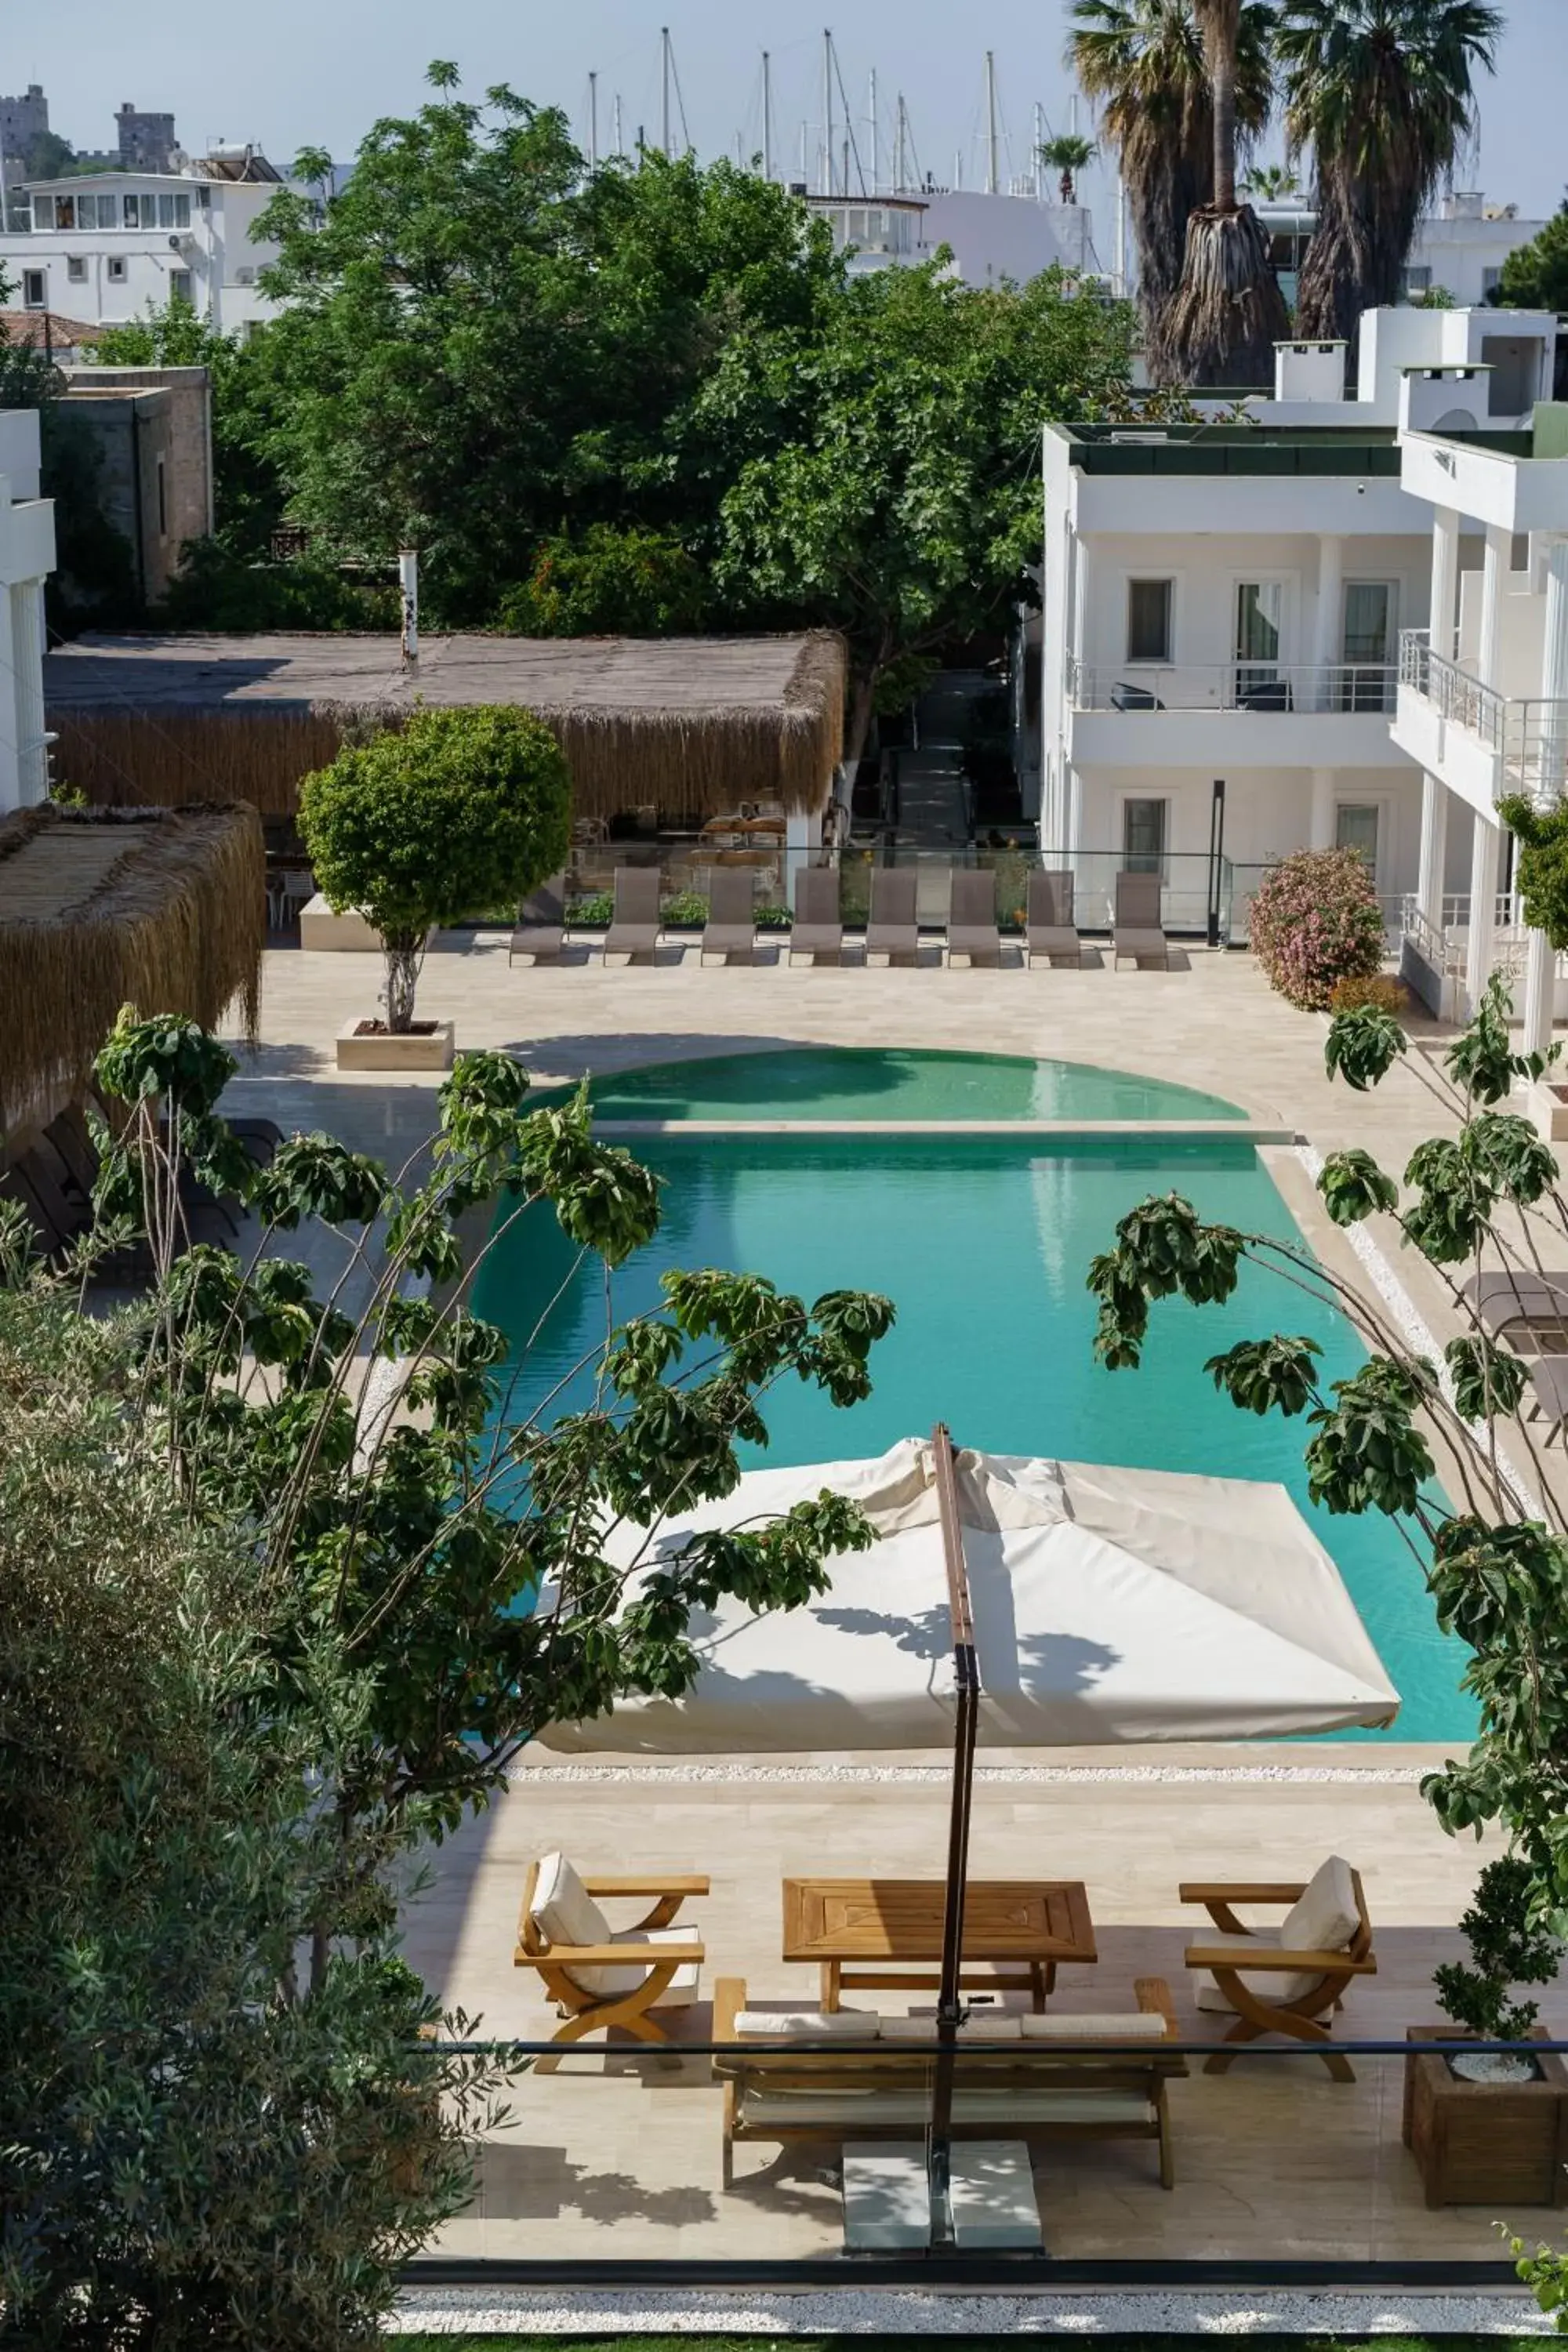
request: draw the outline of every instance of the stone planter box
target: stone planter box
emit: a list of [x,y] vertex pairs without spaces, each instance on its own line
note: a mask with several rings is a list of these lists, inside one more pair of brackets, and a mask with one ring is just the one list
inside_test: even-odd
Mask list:
[[[1458,2205],[1485,2207],[1503,2217],[1519,2205],[1553,2206],[1563,2201],[1568,2147],[1568,2072],[1555,2054],[1542,2053],[1537,2080],[1516,2084],[1474,2084],[1454,2075],[1441,2049],[1428,2047],[1405,2061],[1403,2136],[1422,2173],[1427,2208]],[[1436,2025],[1409,2029],[1405,2039],[1415,2044],[1462,2043],[1475,2038],[1458,2028]]]
[[1568,1140],[1568,1086],[1560,1080],[1542,1079],[1531,1084],[1527,1091],[1529,1114],[1543,1139],[1555,1142]]
[[450,1070],[454,1060],[454,1024],[450,1021],[417,1024],[412,1032],[400,1034],[360,1031],[362,1016],[345,1024],[337,1036],[336,1063],[340,1070],[364,1070],[398,1073]]
[[301,950],[310,951],[382,953],[381,938],[361,913],[352,909],[334,914],[322,895],[318,893],[303,904],[300,915]]

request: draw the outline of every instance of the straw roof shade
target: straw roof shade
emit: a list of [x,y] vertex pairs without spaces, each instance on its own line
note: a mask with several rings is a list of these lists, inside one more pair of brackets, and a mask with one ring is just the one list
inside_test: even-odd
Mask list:
[[237,997],[249,1034],[255,1032],[265,930],[265,862],[259,819],[250,806],[91,813],[47,803],[0,817],[0,1137],[54,1108],[85,1083],[93,1057],[127,1002],[147,1013],[173,1012],[215,1026]]
[[348,732],[395,721],[416,707],[516,706],[533,711],[555,731],[572,771],[575,815],[603,817],[647,804],[703,816],[732,812],[741,801],[781,802],[792,813],[824,808],[842,751],[846,652],[839,636],[818,634],[752,637],[533,639],[477,635],[421,637],[417,668],[402,667],[398,639],[383,635],[85,636],[45,659],[45,694],[58,775],[100,807],[243,798],[269,817],[294,814],[300,777],[329,761]]

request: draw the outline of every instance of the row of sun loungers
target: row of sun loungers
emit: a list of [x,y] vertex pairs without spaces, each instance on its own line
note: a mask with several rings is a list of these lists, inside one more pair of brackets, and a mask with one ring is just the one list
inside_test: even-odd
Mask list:
[[[1074,878],[1069,869],[1041,869],[1028,877],[1025,932],[1026,964],[1081,965],[1085,952],[1075,913]],[[790,961],[842,962],[845,941],[838,870],[826,866],[808,868],[796,875],[792,926],[778,935]],[[945,935],[948,955],[964,957],[973,965],[1001,965],[1002,938],[997,918],[995,877],[987,869],[952,869]],[[918,960],[917,872],[905,868],[873,868],[864,943],[867,958],[912,965]],[[1161,923],[1159,875],[1128,871],[1116,877],[1112,939],[1113,961],[1169,968],[1169,943]],[[613,918],[603,942],[605,959],[652,960],[661,937],[660,874],[652,867],[620,867],[616,872]],[[699,948],[700,960],[754,961],[758,941],[752,872],[721,868],[715,872]],[[565,876],[557,875],[525,903],[511,938],[510,955],[542,961],[560,960],[567,937]]]
[[1488,1336],[1505,1341],[1528,1361],[1533,1396],[1533,1413],[1547,1424],[1546,1444],[1561,1431],[1568,1443],[1568,1275],[1538,1274],[1515,1267],[1479,1272],[1463,1286],[1463,1294]]
[[[93,1192],[100,1169],[100,1156],[82,1104],[73,1102],[0,1171],[0,1198],[21,1209],[38,1253],[58,1261],[94,1223]],[[215,1194],[184,1166],[178,1173],[179,1229],[182,1241],[223,1244],[239,1233],[237,1201]],[[235,1134],[257,1165],[266,1165],[281,1139],[281,1130],[271,1119],[257,1118],[231,1121]],[[100,1270],[112,1278],[134,1278],[151,1271],[151,1260],[144,1243],[114,1252]]]

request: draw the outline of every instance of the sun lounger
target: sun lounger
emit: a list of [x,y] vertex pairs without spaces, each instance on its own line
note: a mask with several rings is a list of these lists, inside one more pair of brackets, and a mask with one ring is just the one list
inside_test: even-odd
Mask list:
[[628,962],[643,958],[654,961],[660,930],[660,872],[657,866],[634,867],[622,866],[615,870],[614,919],[605,940],[604,956],[624,955]]
[[1154,963],[1169,969],[1169,944],[1161,924],[1161,877],[1156,873],[1123,870],[1116,876],[1113,933],[1113,961],[1132,961],[1141,968]]
[[913,868],[873,868],[865,949],[868,958],[883,955],[890,965],[903,961],[912,964],[918,961],[918,929],[916,919],[917,875]]
[[996,916],[996,886],[994,873],[989,869],[958,868],[951,874],[947,944],[950,961],[954,953],[966,956],[971,966],[981,964],[1001,966],[1001,940]]
[[808,956],[814,961],[826,959],[841,964],[844,935],[840,914],[839,873],[836,867],[814,866],[802,869],[795,875],[793,920],[788,938],[788,959],[792,963],[797,956]]
[[1562,1319],[1564,1333],[1562,1352],[1568,1352],[1568,1275],[1545,1276],[1513,1268],[1489,1270],[1469,1277],[1461,1291],[1484,1329],[1494,1335],[1523,1321],[1536,1327]]
[[714,869],[710,893],[708,912],[699,947],[700,964],[712,955],[727,965],[731,959],[755,962],[754,873],[751,867],[723,867]]
[[1076,925],[1073,875],[1069,869],[1052,868],[1030,872],[1027,887],[1026,965],[1030,965],[1039,957],[1053,964],[1082,965],[1082,943]]
[[[955,2057],[952,2127],[956,2139],[1022,2139],[1032,2145],[1127,2137],[1157,2142],[1161,2186],[1174,2186],[1166,2085],[1188,2072],[1185,2058],[1167,2046],[1178,2034],[1169,1989],[1162,1979],[1137,1979],[1135,2011],[1076,2018],[1062,2011],[1020,2019],[1016,2012],[973,2011]],[[935,2020],[842,2011],[827,2013],[748,2009],[744,1980],[721,1978],[714,1988],[712,2072],[724,2087],[722,2182],[731,2187],[736,2145],[921,2139],[929,2124]],[[1074,2041],[1109,2046],[1073,2048]]]
[[1568,1355],[1548,1354],[1531,1359],[1529,1367],[1532,1393],[1531,1417],[1542,1419],[1547,1423],[1546,1444],[1550,1444],[1552,1436],[1563,1431],[1568,1419]]
[[562,871],[541,885],[521,905],[509,946],[509,966],[519,955],[526,955],[535,963],[560,960],[566,936],[565,911],[566,876]]

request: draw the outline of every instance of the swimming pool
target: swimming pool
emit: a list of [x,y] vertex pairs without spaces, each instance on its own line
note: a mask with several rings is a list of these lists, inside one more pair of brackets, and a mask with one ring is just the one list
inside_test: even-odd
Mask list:
[[[943,1418],[960,1445],[1280,1481],[1289,1487],[1337,1562],[1405,1703],[1392,1736],[1406,1739],[1465,1739],[1474,1710],[1457,1687],[1466,1652],[1437,1633],[1417,1564],[1382,1518],[1334,1518],[1310,1504],[1302,1465],[1303,1423],[1239,1413],[1202,1373],[1204,1360],[1239,1339],[1282,1328],[1320,1340],[1325,1380],[1353,1371],[1361,1350],[1349,1328],[1280,1277],[1248,1266],[1231,1301],[1199,1310],[1174,1300],[1157,1305],[1141,1370],[1109,1374],[1091,1359],[1094,1305],[1083,1284],[1090,1256],[1108,1244],[1116,1218],[1150,1192],[1180,1189],[1205,1216],[1299,1242],[1299,1232],[1255,1150],[1243,1138],[668,1134],[638,1141],[637,1155],[667,1180],[661,1233],[613,1279],[618,1317],[657,1308],[658,1275],[672,1265],[753,1270],[809,1298],[841,1286],[881,1289],[897,1302],[899,1323],[872,1356],[873,1396],[845,1412],[793,1381],[764,1401],[773,1462],[790,1463],[873,1454]],[[588,1391],[567,1375],[603,1327],[598,1270],[567,1280],[574,1251],[549,1216],[519,1220],[481,1265],[475,1307],[521,1340],[542,1319],[511,1407],[518,1418],[563,1380],[555,1411],[581,1408]]]
[[919,1049],[781,1046],[647,1066],[595,1077],[590,1084],[595,1116],[605,1120],[766,1120],[807,1118],[821,1121],[1179,1121],[1192,1123],[1244,1121],[1248,1114],[1228,1101],[1187,1087],[1067,1061]]

